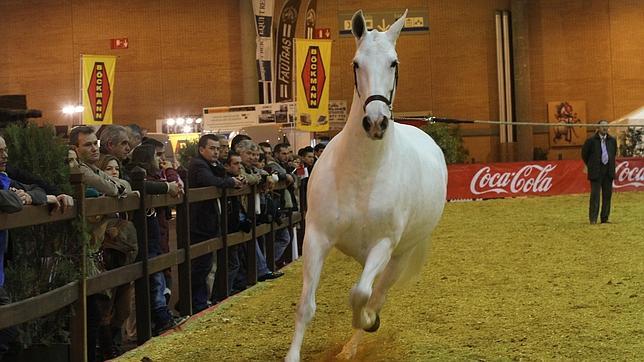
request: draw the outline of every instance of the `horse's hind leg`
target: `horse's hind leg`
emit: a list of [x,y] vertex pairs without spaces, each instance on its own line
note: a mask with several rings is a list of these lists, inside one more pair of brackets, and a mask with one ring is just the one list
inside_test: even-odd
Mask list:
[[364,269],[358,284],[353,287],[350,296],[350,301],[353,311],[353,327],[357,329],[363,329],[367,331],[375,331],[378,327],[378,316],[371,310],[367,310],[364,308],[371,297],[373,284],[376,277],[384,270],[390,259],[392,250],[390,239],[383,239],[378,242],[370,251],[365,263]]
[[306,327],[313,317],[316,308],[315,299],[315,294],[319,281],[324,260],[330,249],[331,245],[328,239],[313,231],[313,228],[309,228],[306,233],[303,245],[303,285],[300,300],[298,304],[296,316],[295,330],[292,342],[288,353],[285,359],[288,362],[300,361],[300,351]]

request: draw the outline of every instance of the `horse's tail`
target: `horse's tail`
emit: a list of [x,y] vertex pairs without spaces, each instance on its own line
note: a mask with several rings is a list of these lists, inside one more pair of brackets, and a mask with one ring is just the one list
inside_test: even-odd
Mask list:
[[431,242],[430,243],[431,237],[428,237],[426,241],[419,243],[407,252],[406,268],[402,272],[397,283],[400,286],[404,286],[417,279],[427,259]]

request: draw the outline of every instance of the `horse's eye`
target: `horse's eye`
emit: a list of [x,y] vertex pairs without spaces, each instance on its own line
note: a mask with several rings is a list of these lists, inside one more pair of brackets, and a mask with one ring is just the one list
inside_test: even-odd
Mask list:
[[398,64],[398,61],[396,60],[391,63],[391,68],[395,68]]
[[355,69],[359,69],[359,67],[358,63],[354,61],[353,64],[353,68]]

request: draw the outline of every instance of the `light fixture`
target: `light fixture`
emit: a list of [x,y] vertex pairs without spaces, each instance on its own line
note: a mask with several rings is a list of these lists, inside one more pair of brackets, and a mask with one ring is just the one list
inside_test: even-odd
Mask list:
[[182,117],[180,117],[176,119],[176,124],[180,126],[184,124],[185,123],[185,119]]
[[176,122],[174,118],[169,118],[166,120],[166,124],[169,126],[174,126]]
[[192,127],[187,125],[183,127],[183,132],[186,133],[191,133],[192,131]]
[[195,121],[195,123],[199,124],[202,123],[202,118],[197,118]]
[[194,119],[189,117],[185,119],[186,124],[189,125],[193,123],[194,121]]
[[74,112],[79,113],[83,112],[84,111],[84,107],[82,105],[78,105],[74,107]]

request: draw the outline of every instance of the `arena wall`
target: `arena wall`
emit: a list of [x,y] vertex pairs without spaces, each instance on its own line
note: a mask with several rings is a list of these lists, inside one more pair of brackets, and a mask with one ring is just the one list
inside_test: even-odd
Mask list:
[[[242,64],[250,56],[241,46],[242,5],[237,1],[176,0],[150,1],[141,0],[84,2],[67,0],[5,1],[0,4],[0,18],[3,55],[0,59],[0,94],[27,94],[29,106],[43,110],[43,119],[59,124],[72,123],[60,110],[63,105],[76,102],[78,95],[80,53],[118,55],[114,116],[118,124],[135,122],[154,130],[156,119],[178,114],[198,114],[203,106],[243,104],[254,89],[244,89]],[[398,48],[401,62],[400,83],[395,106],[398,112],[431,111],[434,115],[487,120],[498,120],[494,20],[494,11],[517,6],[517,0],[468,1],[464,0],[350,1],[318,0],[318,26],[331,28],[333,41],[331,99],[352,100],[353,77],[350,64],[355,45],[352,37],[338,37],[338,13],[362,8],[366,11],[428,8],[430,33],[406,34],[400,38]],[[644,26],[644,4],[638,0],[540,0],[525,2],[529,16],[530,115],[533,121],[546,120],[547,101],[568,100],[586,100],[588,120],[617,118],[644,104]],[[472,161],[485,162],[499,160],[498,133],[496,126],[472,125],[461,128]],[[551,149],[548,158],[578,158],[579,148]],[[545,127],[534,129],[534,146],[548,150],[549,146]],[[110,50],[110,38],[128,37],[130,49]],[[306,1],[302,1],[297,35],[302,36]],[[276,0],[276,17],[284,1]]]

